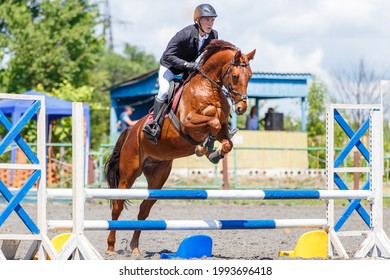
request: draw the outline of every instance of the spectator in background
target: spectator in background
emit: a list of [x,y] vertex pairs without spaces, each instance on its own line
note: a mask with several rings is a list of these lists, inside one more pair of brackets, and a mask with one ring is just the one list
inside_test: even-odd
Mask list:
[[271,107],[269,108],[268,109],[268,110],[265,116],[261,121],[260,119],[260,124],[264,126],[262,127],[265,127],[267,120],[267,118],[269,118],[271,113],[274,113],[274,109]]
[[134,108],[130,106],[125,106],[124,108],[124,112],[121,113],[119,117],[118,124],[117,122],[118,131],[123,132],[126,128],[131,127],[136,123],[138,122],[130,119],[130,117],[134,110]]
[[250,113],[247,117],[246,122],[246,129],[251,130],[258,130],[259,128],[259,123],[258,110],[256,106],[253,106],[250,111]]

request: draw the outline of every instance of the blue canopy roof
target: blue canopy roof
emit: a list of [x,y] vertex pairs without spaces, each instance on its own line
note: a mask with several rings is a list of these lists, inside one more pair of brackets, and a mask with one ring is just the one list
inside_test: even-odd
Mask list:
[[[51,96],[47,95],[43,93],[32,90],[20,94],[27,95],[34,95],[45,96],[46,113],[47,117],[48,125],[49,126],[51,121],[54,120],[65,117],[72,116],[72,102]],[[12,116],[12,122],[16,123],[24,112],[29,108],[33,101],[25,100],[9,100],[0,100],[0,109],[4,114],[8,116]],[[90,110],[88,105],[84,105],[84,115],[86,119],[87,133],[88,144],[89,143],[90,127]]]
[[[46,110],[46,114],[48,118],[48,122],[53,120],[72,115],[72,102],[51,96],[47,95],[43,93],[32,90],[22,93],[24,95],[34,95],[45,96]],[[14,117],[14,116],[18,119],[30,106],[33,102],[26,100],[0,100],[0,110],[6,115]],[[84,106],[84,113],[89,122],[89,106]]]

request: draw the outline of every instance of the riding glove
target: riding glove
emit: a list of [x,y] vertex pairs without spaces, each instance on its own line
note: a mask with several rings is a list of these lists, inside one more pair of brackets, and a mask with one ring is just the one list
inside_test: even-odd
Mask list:
[[184,65],[187,70],[191,72],[196,71],[198,67],[198,64],[194,62],[185,62]]

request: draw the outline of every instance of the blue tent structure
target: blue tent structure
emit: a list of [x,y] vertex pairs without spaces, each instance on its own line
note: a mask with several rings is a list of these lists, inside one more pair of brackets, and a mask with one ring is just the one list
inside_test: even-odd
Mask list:
[[[34,95],[45,96],[45,100],[47,121],[47,126],[46,131],[48,132],[51,121],[65,117],[72,116],[72,102],[51,96],[47,95],[43,93],[32,90],[20,94],[27,95]],[[24,100],[0,100],[0,109],[5,115],[10,117],[13,124],[17,122],[32,103],[32,101]],[[86,125],[86,155],[88,155],[90,144],[90,109],[88,105],[84,105],[84,113]],[[11,152],[11,162],[14,162],[16,156],[15,152]],[[88,174],[87,169],[85,174]],[[89,166],[86,164],[86,168]]]

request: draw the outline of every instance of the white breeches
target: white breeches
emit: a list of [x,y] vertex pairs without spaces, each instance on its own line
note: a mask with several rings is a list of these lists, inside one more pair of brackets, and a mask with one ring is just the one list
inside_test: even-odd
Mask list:
[[159,72],[158,80],[159,84],[159,90],[156,98],[163,102],[167,99],[168,95],[169,86],[171,79],[172,81],[175,75],[166,67],[160,65]]

